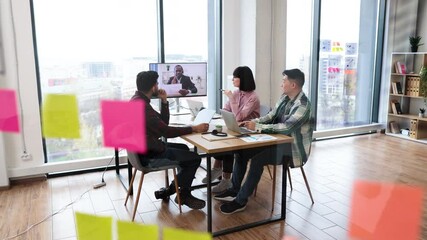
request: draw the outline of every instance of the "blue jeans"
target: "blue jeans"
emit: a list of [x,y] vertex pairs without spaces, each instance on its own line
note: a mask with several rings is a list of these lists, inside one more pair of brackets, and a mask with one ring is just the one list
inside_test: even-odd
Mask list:
[[[275,146],[251,149],[239,151],[235,159],[234,167],[232,177],[232,185],[231,191],[237,193],[235,201],[241,205],[245,205],[248,201],[249,196],[251,196],[261,177],[264,169],[264,165],[276,163],[281,164],[283,157],[288,157],[292,155],[292,153],[289,144],[284,145],[286,146]],[[250,159],[250,168],[248,174],[244,183],[242,184],[243,179],[247,170],[247,166]]]
[[187,145],[178,143],[166,143],[166,150],[162,153],[151,157],[154,158],[166,158],[172,160],[169,162],[159,162],[159,165],[167,165],[172,162],[176,163],[177,161],[179,166],[177,175],[179,187],[182,189],[188,190],[191,188],[192,182],[195,176],[195,174],[201,162],[201,158],[198,153],[190,151]]

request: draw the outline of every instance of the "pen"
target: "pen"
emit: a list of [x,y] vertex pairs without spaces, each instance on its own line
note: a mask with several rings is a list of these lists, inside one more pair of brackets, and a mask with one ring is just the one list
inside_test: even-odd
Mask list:
[[218,89],[221,91],[225,91],[225,89]]

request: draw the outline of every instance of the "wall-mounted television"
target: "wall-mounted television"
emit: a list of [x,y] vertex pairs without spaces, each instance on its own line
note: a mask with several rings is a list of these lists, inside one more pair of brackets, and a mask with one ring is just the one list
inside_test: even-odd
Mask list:
[[159,88],[165,89],[169,97],[184,97],[207,96],[207,62],[186,62],[184,63],[149,63],[149,69],[158,72],[159,76],[158,83],[159,81]]

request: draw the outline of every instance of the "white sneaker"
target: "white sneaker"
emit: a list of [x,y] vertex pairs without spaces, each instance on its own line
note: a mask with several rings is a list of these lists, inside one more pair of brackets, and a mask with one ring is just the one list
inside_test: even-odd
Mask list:
[[219,193],[223,192],[229,188],[231,188],[232,184],[230,179],[224,179],[224,178],[220,181],[221,182],[212,188],[212,193]]
[[[222,176],[222,169],[220,168],[213,168],[211,171],[211,181],[213,181],[221,176]],[[207,175],[206,176],[206,177],[202,179],[202,183],[205,183],[206,184],[208,180]]]

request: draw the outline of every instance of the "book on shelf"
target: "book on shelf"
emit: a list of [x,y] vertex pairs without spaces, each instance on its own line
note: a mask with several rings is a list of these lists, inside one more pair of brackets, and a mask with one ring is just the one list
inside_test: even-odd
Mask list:
[[406,65],[404,63],[400,63],[400,68],[401,72],[399,73],[403,74],[407,74],[407,72]]
[[399,61],[398,60],[395,64],[395,72],[398,74],[406,74],[407,72],[406,66],[405,63],[403,63]]
[[393,94],[397,94],[397,87],[396,82],[392,82],[391,85],[392,83],[392,92]]
[[393,114],[402,114],[402,112],[400,104],[398,101],[392,101],[391,104],[391,106]]
[[399,82],[395,82],[397,91],[397,94],[403,94],[402,87],[401,83]]

